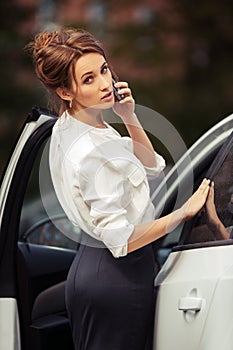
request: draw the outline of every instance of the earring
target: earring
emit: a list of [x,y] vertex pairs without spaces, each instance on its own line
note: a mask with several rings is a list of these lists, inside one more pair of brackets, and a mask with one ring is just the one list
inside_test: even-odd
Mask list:
[[70,100],[69,103],[69,108],[72,109],[72,100]]

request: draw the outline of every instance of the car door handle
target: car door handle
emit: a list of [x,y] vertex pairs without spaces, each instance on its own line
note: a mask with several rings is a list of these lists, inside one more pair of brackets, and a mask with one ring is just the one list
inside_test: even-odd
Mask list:
[[197,312],[201,310],[202,303],[203,299],[202,298],[192,297],[183,297],[179,299],[178,309],[182,311],[193,311]]

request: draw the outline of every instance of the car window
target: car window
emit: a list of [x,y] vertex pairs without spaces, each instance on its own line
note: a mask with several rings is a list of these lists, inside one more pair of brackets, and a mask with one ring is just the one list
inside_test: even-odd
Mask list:
[[226,240],[226,239],[233,238],[233,145],[232,147],[233,141],[227,149],[226,154],[222,157],[218,155],[218,160],[215,162],[216,172],[213,166],[211,171],[214,175],[210,177],[214,183],[214,194],[212,197],[213,200],[191,221],[184,226],[183,235],[185,238],[184,242],[188,244],[195,243]]
[[49,147],[49,140],[45,140],[35,160],[27,186],[23,202],[20,221],[19,240],[29,242],[35,244],[59,247],[67,248],[76,250],[78,246],[78,237],[81,233],[80,227],[73,226],[66,216],[57,199],[51,180],[48,161]]

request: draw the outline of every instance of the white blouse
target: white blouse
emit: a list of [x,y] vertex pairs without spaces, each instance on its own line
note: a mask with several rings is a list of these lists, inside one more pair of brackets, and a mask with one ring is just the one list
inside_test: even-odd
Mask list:
[[133,152],[133,143],[130,137],[123,137],[114,129],[106,123],[106,128],[96,128],[81,122],[64,112],[54,125],[50,145],[50,170],[55,191],[59,201],[69,220],[95,239],[102,241],[116,258],[127,254],[128,240],[134,229],[135,225],[154,220],[154,207],[150,199],[150,192],[147,178],[154,178],[165,168],[165,160],[155,152],[157,168],[148,168],[143,166]]

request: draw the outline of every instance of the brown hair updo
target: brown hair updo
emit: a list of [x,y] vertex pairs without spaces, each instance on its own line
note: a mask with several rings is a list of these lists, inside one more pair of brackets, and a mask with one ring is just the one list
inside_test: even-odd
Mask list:
[[[100,53],[106,60],[105,52],[100,44],[89,32],[72,29],[65,29],[61,28],[53,32],[46,31],[36,35],[34,41],[30,43],[27,47],[32,54],[35,64],[36,73],[39,79],[49,91],[55,94],[57,88],[63,87],[69,90],[71,89],[72,80],[75,79],[74,72],[74,65],[78,58],[87,53]],[[68,101],[60,100],[60,113],[69,108]],[[114,72],[111,73],[115,76]]]

